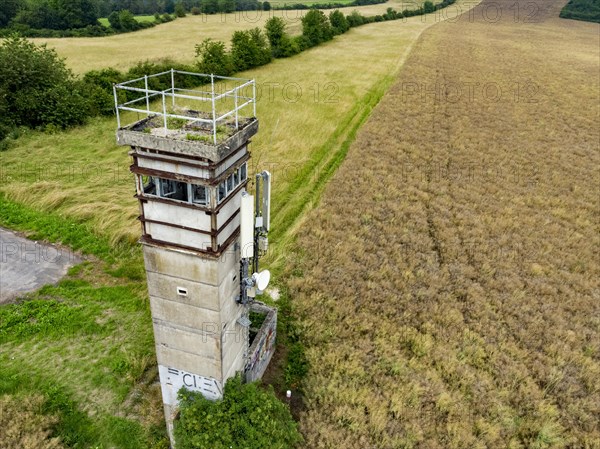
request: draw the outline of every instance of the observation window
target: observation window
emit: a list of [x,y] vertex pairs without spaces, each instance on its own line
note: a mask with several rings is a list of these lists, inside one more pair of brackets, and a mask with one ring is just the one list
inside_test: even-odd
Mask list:
[[190,184],[176,180],[140,175],[140,180],[144,195],[148,196],[152,196],[204,206],[208,206],[210,202],[210,191],[207,186],[196,184]]
[[247,163],[245,163],[239,167],[232,173],[223,181],[219,184],[218,189],[218,204],[222,201],[234,191],[235,191],[238,186],[247,179]]

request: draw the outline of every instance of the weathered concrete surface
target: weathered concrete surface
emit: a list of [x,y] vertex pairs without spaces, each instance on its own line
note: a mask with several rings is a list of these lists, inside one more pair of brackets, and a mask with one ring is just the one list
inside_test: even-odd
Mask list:
[[248,363],[245,368],[245,378],[247,382],[252,382],[261,379],[268,366],[275,351],[276,332],[277,326],[277,309],[269,306],[261,302],[257,301],[250,306],[251,311],[267,315],[258,332],[249,351]]
[[258,132],[258,119],[252,118],[246,125],[225,141],[216,145],[197,141],[183,140],[179,140],[175,139],[171,136],[159,136],[146,133],[141,130],[134,130],[141,128],[140,123],[147,121],[146,119],[124,128],[118,129],[116,135],[118,145],[127,145],[133,147],[139,147],[167,152],[176,155],[180,154],[205,158],[213,162],[221,161],[231,153],[247,143],[250,138]]
[[69,249],[52,245],[35,242],[19,236],[8,230],[0,228],[0,304],[5,303],[25,293],[34,291],[45,285],[55,283],[65,275],[69,267],[77,263],[81,262],[81,258],[76,255]]

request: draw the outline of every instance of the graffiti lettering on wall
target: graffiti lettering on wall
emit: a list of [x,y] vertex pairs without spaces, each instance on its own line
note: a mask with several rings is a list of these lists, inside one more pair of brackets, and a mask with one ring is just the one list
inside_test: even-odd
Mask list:
[[208,399],[214,400],[222,398],[223,392],[221,384],[215,379],[202,376],[191,373],[171,367],[159,365],[159,373],[163,398],[164,402],[174,406],[177,402],[177,394],[181,388],[185,388],[191,391],[196,391],[201,393]]

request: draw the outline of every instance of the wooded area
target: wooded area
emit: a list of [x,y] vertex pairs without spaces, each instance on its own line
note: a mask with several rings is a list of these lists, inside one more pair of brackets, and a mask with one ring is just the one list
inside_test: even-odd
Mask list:
[[[113,13],[126,11],[132,15],[157,15],[157,21],[161,21],[160,14],[176,14],[183,17],[187,12],[213,14],[219,12],[229,12],[262,9],[263,4],[257,0],[181,0],[176,2],[172,0],[16,0],[0,0],[0,28],[10,27],[20,32],[27,31],[27,29],[68,30],[90,28],[86,35],[103,35],[106,29],[97,20],[102,17],[110,17]],[[152,26],[150,21],[147,26]]]

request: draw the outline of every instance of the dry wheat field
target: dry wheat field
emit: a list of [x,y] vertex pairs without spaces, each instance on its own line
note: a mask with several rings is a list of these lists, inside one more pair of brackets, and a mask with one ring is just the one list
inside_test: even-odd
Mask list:
[[557,18],[565,0],[538,2],[486,1],[456,21],[437,24],[422,34],[394,84],[361,130],[346,159],[326,189],[320,203],[304,223],[297,241],[302,274],[291,281],[295,312],[311,366],[304,385],[306,408],[299,418],[308,448],[386,449],[399,448],[512,448],[600,448],[599,119],[599,25]]

